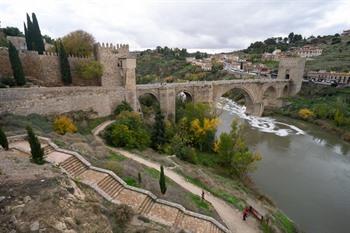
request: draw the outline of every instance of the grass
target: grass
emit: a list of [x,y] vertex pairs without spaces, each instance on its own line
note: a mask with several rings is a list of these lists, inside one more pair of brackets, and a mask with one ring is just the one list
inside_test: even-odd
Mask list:
[[160,175],[160,172],[157,170],[153,168],[146,167],[144,170],[145,170],[145,172],[153,178],[155,179],[159,179]]
[[242,211],[246,205],[244,201],[240,199],[221,190],[217,190],[213,189],[210,188],[201,181],[199,179],[195,178],[185,175],[182,173],[181,175],[185,177],[186,180],[199,187],[203,189],[204,190],[208,191],[214,195],[220,198],[221,198],[234,206],[239,210]]
[[261,229],[263,232],[264,233],[274,233],[274,231],[266,222],[262,222],[261,225]]
[[202,198],[198,196],[191,193],[189,193],[189,195],[192,201],[195,203],[197,207],[202,209],[205,210],[210,210],[210,206],[207,202],[207,201],[200,199]]
[[139,187],[139,185],[137,181],[132,177],[128,176],[129,177],[123,177],[123,179],[129,186],[138,187]]
[[276,222],[284,231],[284,232],[289,233],[296,233],[297,231],[297,230],[293,222],[285,215],[280,211],[278,211],[274,213],[273,216]]
[[110,154],[108,158],[107,159],[112,161],[116,161],[120,162],[126,160],[127,158],[120,154],[112,151],[110,151]]

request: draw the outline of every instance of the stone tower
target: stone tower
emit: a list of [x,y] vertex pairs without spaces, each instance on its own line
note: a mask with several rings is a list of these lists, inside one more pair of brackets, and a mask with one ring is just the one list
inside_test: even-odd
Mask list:
[[135,110],[136,108],[136,77],[135,73],[136,63],[136,59],[131,57],[129,50],[129,46],[124,44],[117,44],[116,46],[112,44],[105,43],[99,44],[99,43],[95,45],[95,55],[97,60],[102,64],[103,68],[103,74],[101,78],[101,85],[106,88],[121,87],[125,88],[126,92],[125,99]]
[[301,88],[303,78],[306,59],[305,58],[295,57],[288,57],[286,58],[281,58],[279,64],[278,75],[277,79],[287,79],[291,81],[291,84],[289,90],[289,95],[293,96],[299,92]]

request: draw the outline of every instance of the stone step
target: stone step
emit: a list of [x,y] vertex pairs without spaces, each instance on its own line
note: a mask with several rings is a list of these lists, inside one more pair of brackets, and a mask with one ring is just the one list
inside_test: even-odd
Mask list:
[[116,198],[119,194],[120,192],[121,194],[121,192],[124,188],[124,186],[120,184],[119,187],[117,187],[114,191],[112,195],[112,198]]
[[120,184],[115,180],[111,183],[110,184],[110,185],[105,187],[105,189],[103,189],[106,193],[112,197],[113,193],[114,193],[113,191],[118,188]]
[[61,163],[61,165],[71,176],[76,177],[83,173],[84,172],[88,169],[87,166],[78,159],[73,156],[70,157],[70,158]]
[[179,210],[174,223],[175,228],[180,228],[181,223],[185,215],[182,211]]
[[52,146],[48,145],[47,144],[44,148],[43,146],[44,154],[45,155],[47,155],[55,151],[55,150]]
[[107,176],[97,183],[97,184],[99,188],[104,190],[107,187],[113,182],[113,178],[109,175],[107,175]]
[[145,198],[138,209],[138,210],[140,213],[141,214],[146,215],[151,209],[154,203],[153,199],[148,196],[145,197]]

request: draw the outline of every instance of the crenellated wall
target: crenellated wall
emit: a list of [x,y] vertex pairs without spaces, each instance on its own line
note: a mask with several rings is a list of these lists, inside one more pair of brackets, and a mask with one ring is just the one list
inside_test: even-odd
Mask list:
[[[22,63],[23,69],[26,77],[34,83],[38,85],[50,87],[64,86],[61,78],[59,60],[58,54],[54,53],[45,52],[43,55],[39,55],[36,51],[19,51],[19,56]],[[85,79],[79,76],[76,71],[77,64],[81,62],[90,61],[94,59],[93,57],[79,57],[69,56],[68,59],[70,64],[72,75],[72,85],[79,86],[100,86],[101,84],[100,79]],[[12,75],[12,71],[7,48],[0,48],[0,75]]]

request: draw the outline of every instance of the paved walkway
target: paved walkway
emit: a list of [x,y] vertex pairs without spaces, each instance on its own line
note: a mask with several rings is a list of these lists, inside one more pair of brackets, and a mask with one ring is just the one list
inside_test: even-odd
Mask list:
[[[250,233],[261,232],[259,229],[259,224],[252,217],[248,218],[245,223],[242,219],[242,214],[239,210],[235,209],[219,198],[215,197],[210,193],[206,191],[206,200],[210,202],[227,226],[229,230],[235,233]],[[173,171],[166,167],[164,170],[167,177],[168,177],[181,186],[190,192],[201,197],[202,189],[191,183],[184,179],[185,178]],[[122,149],[106,146],[110,149],[144,165],[155,169],[160,170],[160,164],[152,161],[147,160],[133,153],[131,153]],[[106,121],[95,128],[93,131],[94,136],[100,141],[104,141],[97,135],[102,131],[109,125],[115,121]]]

